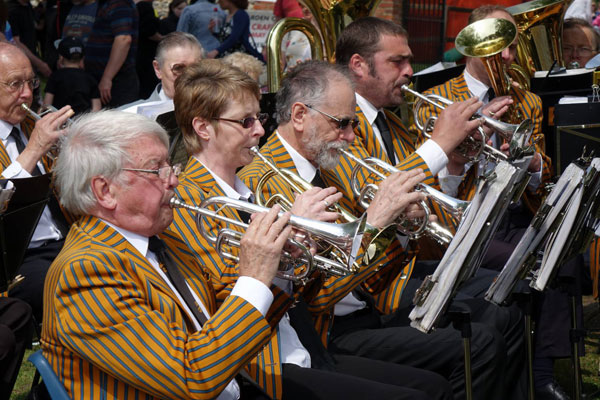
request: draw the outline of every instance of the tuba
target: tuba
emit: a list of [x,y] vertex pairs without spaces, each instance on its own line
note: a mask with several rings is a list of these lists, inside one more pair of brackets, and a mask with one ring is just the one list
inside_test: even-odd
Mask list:
[[381,0],[300,0],[310,11],[315,21],[315,25],[307,21],[297,18],[283,18],[273,26],[267,37],[268,83],[269,91],[274,93],[278,90],[282,74],[281,45],[284,35],[293,30],[299,30],[307,36],[311,46],[311,54],[313,59],[325,59],[333,63],[336,41],[341,31],[353,20],[373,14]]
[[550,70],[555,63],[560,66],[564,66],[564,61],[562,53],[562,26],[564,16],[572,0],[534,0],[506,8],[513,17],[519,30],[519,35],[517,51],[517,62],[525,71],[532,78],[536,70]]
[[[259,151],[258,147],[254,146],[250,150],[254,155],[258,157],[269,167],[269,171],[266,172],[257,183],[257,186],[254,194],[258,205],[269,208],[276,204],[280,205],[282,209],[288,211],[292,209],[292,204],[289,200],[279,193],[272,194],[269,198],[265,198],[264,193],[264,188],[269,179],[277,175],[281,177],[288,186],[296,193],[302,193],[312,188],[312,184],[306,181],[298,175],[287,169],[279,168],[267,158]],[[388,228],[385,228],[373,236],[373,240],[365,248],[369,249],[363,261],[368,264],[370,260],[377,258],[389,245],[389,239]],[[347,258],[344,253],[343,249],[339,249],[329,243],[330,246],[319,246],[325,249],[323,252],[338,261],[346,263],[354,274],[359,271],[360,266],[355,262],[350,265]],[[337,204],[328,205],[328,211],[335,212],[340,216],[339,220],[342,224],[353,223],[358,219],[355,216],[341,207]],[[369,232],[375,232],[376,228],[368,226],[365,219],[365,223]]]
[[[312,255],[309,247],[293,239],[289,239],[288,243],[302,252],[302,256],[298,259],[294,259],[287,251],[282,254],[282,261],[286,269],[277,273],[280,278],[290,280],[296,283],[305,284],[314,270],[319,269],[330,275],[345,276],[353,273],[352,265],[355,257],[363,242],[370,234],[366,228],[366,218],[360,218],[351,223],[342,224],[326,223],[292,215],[289,224],[307,234],[311,239],[324,241],[344,252],[347,262],[346,264],[317,255]],[[210,219],[239,227],[245,230],[249,225],[221,214],[223,210],[228,209],[250,213],[269,212],[268,208],[244,201],[221,196],[206,198],[199,207],[186,204],[174,196],[170,201],[170,207],[175,208],[185,208],[196,213],[196,221],[197,227],[202,236],[213,245],[219,254],[225,259],[239,262],[239,258],[228,249],[240,247],[242,233],[229,228],[221,228],[215,236],[207,231],[205,219]],[[300,274],[287,273],[289,263],[296,267],[302,265],[306,266]]]
[[[362,167],[379,178],[384,179],[390,174],[401,171],[393,166],[377,158],[371,157],[362,160],[346,150],[340,150],[341,153],[357,163],[352,172],[351,177],[351,184],[353,193],[359,200],[360,205],[366,209],[374,197],[375,193],[378,189],[377,185],[369,183],[361,187],[358,178],[358,173]],[[406,219],[400,219],[397,223],[397,229],[403,234],[414,240],[426,235],[430,237],[440,244],[447,245],[451,242],[453,235],[448,229],[435,222],[429,221],[431,211],[425,202],[420,202],[420,205],[425,213],[425,216],[420,220],[416,224]],[[427,185],[421,183],[417,185],[416,190],[425,193],[427,197],[438,203],[443,208],[451,214],[455,219],[460,220],[467,211],[469,206],[469,202],[455,199]]]

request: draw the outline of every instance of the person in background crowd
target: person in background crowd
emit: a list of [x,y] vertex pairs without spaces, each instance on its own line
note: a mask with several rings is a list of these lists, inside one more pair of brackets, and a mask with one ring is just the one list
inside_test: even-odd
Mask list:
[[70,105],[75,113],[77,115],[87,111],[100,111],[101,104],[97,81],[88,73],[83,68],[84,60],[83,43],[81,39],[77,37],[66,37],[60,41],[58,48],[59,55],[58,64],[59,69],[52,73],[46,85],[43,105],[51,105],[57,108],[61,108],[66,105]]
[[158,81],[153,69],[152,65],[158,42],[163,38],[159,31],[159,27],[160,23],[152,4],[152,0],[140,0],[135,3],[139,16],[139,40],[136,64],[136,68],[140,84],[139,97],[144,98],[148,97],[154,89]]
[[177,25],[181,15],[184,9],[187,5],[187,0],[172,0],[169,4],[169,12],[167,17],[160,20],[160,24],[159,31],[161,35],[166,35],[177,30]]
[[85,48],[86,58],[85,67],[99,83],[99,88],[102,104],[111,107],[117,107],[138,99],[139,91],[139,82],[136,70],[136,59],[138,40],[138,27],[139,21],[137,11],[133,0],[101,0],[98,5],[98,12],[89,38]]
[[562,48],[565,65],[569,66],[573,63],[577,63],[577,67],[583,68],[590,59],[597,55],[600,50],[600,36],[590,23],[584,20],[575,18],[565,20],[563,25]]
[[64,38],[70,36],[80,37],[85,46],[91,33],[94,24],[98,6],[98,0],[72,0],[73,5],[67,16],[63,27],[62,36]]
[[219,41],[212,33],[209,27],[212,20],[216,30],[225,18],[226,15],[219,5],[211,3],[207,0],[199,0],[184,9],[177,25],[177,31],[189,33],[195,36],[202,46],[205,51],[209,52],[215,49],[219,46]]
[[207,52],[207,58],[223,57],[224,55],[239,51],[247,53],[264,62],[264,57],[258,51],[252,38],[250,31],[250,18],[247,12],[245,11],[248,7],[248,0],[219,0],[219,3],[224,10],[229,11],[225,21],[221,27],[213,26],[213,30],[216,34],[221,44],[215,49]]
[[35,69],[45,77],[49,77],[52,71],[48,64],[41,59],[36,49],[36,31],[34,11],[29,0],[13,0],[8,4],[9,10],[8,20],[11,26],[14,43],[26,54]]
[[260,78],[263,73],[265,69],[264,64],[254,57],[248,54],[241,52],[234,52],[223,57],[223,62],[236,67],[247,73],[252,79],[260,83]]

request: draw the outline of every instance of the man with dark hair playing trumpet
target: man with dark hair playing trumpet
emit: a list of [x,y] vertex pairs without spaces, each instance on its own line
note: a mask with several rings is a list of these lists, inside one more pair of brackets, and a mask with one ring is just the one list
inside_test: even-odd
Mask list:
[[[261,190],[256,195],[266,198],[278,194],[292,201],[295,195],[282,177],[277,174],[261,188],[257,187],[259,180],[272,169],[267,163],[272,163],[278,169],[287,170],[316,185],[330,182],[325,171],[336,167],[340,159],[339,149],[346,149],[354,139],[355,105],[352,83],[345,69],[320,61],[313,61],[299,65],[287,74],[277,95],[277,103],[279,126],[260,150],[261,155],[239,173],[240,177],[253,190]],[[431,370],[440,373],[451,381],[456,399],[464,398],[464,368],[460,334],[452,328],[441,328],[428,335],[409,327],[405,312],[382,315],[371,301],[371,297],[360,290],[348,294],[335,305],[333,318],[323,318],[315,312],[316,324],[324,341],[334,352],[357,355]],[[473,381],[474,398],[505,398],[504,379],[494,372],[506,366],[504,341],[497,331],[483,324],[473,323]],[[394,240],[388,249],[387,261],[398,266],[411,259],[410,251],[402,246],[399,240]],[[463,112],[470,107],[469,103],[460,103],[448,111],[455,123],[461,119],[467,125],[469,116]],[[395,276],[377,276],[387,286],[396,281]],[[358,208],[346,197],[339,201],[353,211]],[[349,191],[349,174],[342,188],[344,192]],[[492,315],[499,310],[489,306],[489,311]],[[397,311],[401,304],[395,304],[393,309]],[[383,264],[382,270],[390,267]]]
[[[390,399],[429,398],[450,398],[450,387],[443,378],[433,372],[352,356],[330,355],[324,348],[314,328],[307,308],[316,313],[325,313],[338,300],[363,281],[377,273],[377,264],[351,275],[337,278],[326,278],[317,271],[305,287],[294,287],[291,281],[277,278],[271,286],[275,299],[270,312],[285,311],[291,297],[299,301],[274,329],[269,344],[248,365],[248,374],[273,399],[340,399],[373,397]],[[183,134],[190,157],[176,193],[186,203],[200,207],[203,200],[216,196],[252,201],[252,193],[236,175],[236,169],[252,162],[253,154],[250,150],[264,133],[259,112],[259,88],[256,82],[238,69],[216,60],[204,60],[187,68],[177,81],[174,98],[176,117]],[[239,266],[225,257],[198,232],[195,213],[187,209],[177,209],[169,235],[180,242],[181,250],[201,259],[209,271],[218,299],[226,298],[239,277]],[[411,203],[420,199],[421,195],[409,194],[410,189],[424,177],[417,169],[411,173],[397,174],[384,183],[366,217],[371,227],[382,228],[388,226]],[[335,219],[337,215],[326,210],[326,205],[335,203],[340,197],[333,189],[325,190],[316,189],[299,196],[291,210],[293,214],[322,220]],[[226,225],[216,220],[204,220],[203,225],[212,235]],[[248,216],[229,207],[222,214],[234,221],[244,221]],[[382,269],[379,274],[396,274],[397,270],[392,266]],[[186,275],[204,274],[199,269],[184,269]],[[301,232],[292,235],[302,242]],[[379,282],[375,280],[371,283],[376,291]],[[235,225],[228,227],[238,231],[243,230]]]

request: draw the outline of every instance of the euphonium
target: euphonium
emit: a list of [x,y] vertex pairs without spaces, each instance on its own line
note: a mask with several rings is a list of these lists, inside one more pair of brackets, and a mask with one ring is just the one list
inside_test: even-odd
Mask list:
[[[390,174],[401,171],[400,170],[378,158],[370,157],[362,160],[346,150],[339,150],[345,155],[357,163],[352,172],[351,179],[351,184],[353,193],[359,200],[362,207],[366,209],[374,197],[375,193],[378,189],[377,185],[368,182],[361,187],[358,178],[358,173],[361,168],[365,168],[372,174],[383,180]],[[453,237],[452,233],[446,228],[435,222],[429,221],[430,211],[426,203],[420,201],[420,205],[425,213],[425,215],[415,229],[408,227],[410,221],[403,219],[399,221],[397,226],[399,231],[414,240],[426,235],[440,243],[445,245],[449,244]],[[470,202],[455,199],[425,184],[419,183],[415,190],[425,193],[427,197],[434,201],[451,214],[458,222],[466,212]]]
[[[361,244],[361,240],[355,240],[365,234],[365,227],[366,219],[360,218],[351,223],[341,224],[327,223],[292,215],[289,224],[308,235],[312,239],[325,241],[339,249],[343,250],[348,261],[347,265],[318,255],[312,255],[309,247],[293,239],[287,240],[291,245],[301,250],[303,255],[298,259],[293,259],[289,253],[285,252],[282,256],[282,262],[307,266],[300,274],[290,274],[285,271],[279,271],[278,277],[300,283],[305,283],[315,269],[319,269],[330,275],[343,276],[352,274],[352,264]],[[268,212],[269,209],[252,203],[222,196],[216,196],[205,199],[199,207],[186,204],[174,196],[170,202],[171,208],[185,208],[196,213],[196,221],[197,227],[202,236],[214,246],[217,251],[223,258],[238,262],[239,258],[227,249],[239,248],[242,235],[241,232],[228,228],[221,228],[215,236],[207,231],[205,219],[210,219],[239,227],[245,230],[249,225],[245,223],[225,216],[219,213],[227,208],[248,213]],[[211,207],[217,207],[213,211]]]
[[506,9],[513,17],[519,30],[519,34],[517,50],[517,62],[532,78],[536,70],[550,70],[555,62],[560,66],[565,66],[562,51],[562,27],[564,15],[572,0],[534,0],[510,7]]
[[[487,116],[475,113],[472,118],[483,118],[484,124],[492,129],[509,143],[511,156],[518,158],[523,152],[527,145],[533,129],[533,124],[532,120],[528,118],[517,124],[511,124],[493,119]],[[403,85],[402,90],[411,94],[418,98],[414,105],[413,112],[416,126],[422,131],[425,137],[430,138],[429,132],[435,121],[436,117],[430,117],[428,121],[424,122],[420,120],[419,115],[420,108],[427,103],[441,110],[446,106],[454,103],[450,100],[437,95],[430,95],[426,96],[409,88],[407,85]],[[455,150],[462,156],[473,161],[477,160],[482,153],[489,159],[507,161],[506,155],[498,150],[486,144],[487,139],[482,129],[479,130],[481,137],[478,141],[470,136]]]
[[[274,193],[268,198],[263,197],[265,192],[264,188],[270,178],[278,174],[292,190],[297,193],[302,193],[312,188],[313,185],[288,169],[279,168],[267,158],[259,151],[258,147],[254,146],[250,150],[254,155],[258,157],[269,167],[269,171],[264,174],[258,182],[255,191],[255,196],[257,204],[269,208],[276,204],[280,205],[283,210],[289,211],[292,207],[292,203],[282,195],[278,193]],[[379,234],[373,235],[373,241],[364,247],[370,249],[364,261],[368,264],[369,260],[375,258],[387,248],[389,241],[383,229]],[[337,204],[328,205],[328,211],[334,212],[340,215],[339,221],[343,223],[353,223],[358,219],[354,215],[344,209]],[[348,261],[344,251],[333,246],[333,248],[327,248],[322,252],[338,261],[348,264]],[[349,267],[353,273],[358,272],[360,266],[355,262]],[[376,232],[375,228],[369,226],[365,221],[366,227],[372,232]]]
[[[472,23],[461,30],[455,40],[456,49],[464,56],[478,58],[482,61],[496,96],[509,96],[515,74],[509,75],[509,71],[518,72],[520,77],[517,81],[526,89],[530,86],[528,76],[519,66],[512,66],[508,70],[502,59],[502,52],[514,42],[517,36],[517,28],[511,21],[500,18],[486,18]],[[508,105],[508,110],[502,117],[503,121],[516,124],[523,120],[520,111],[512,105]]]

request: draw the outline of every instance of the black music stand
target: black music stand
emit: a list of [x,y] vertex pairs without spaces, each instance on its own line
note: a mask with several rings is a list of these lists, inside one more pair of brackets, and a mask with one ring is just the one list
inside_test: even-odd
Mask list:
[[[543,118],[542,125],[542,131],[545,135],[546,148],[545,149],[546,154],[554,161],[557,156],[556,151],[556,143],[552,127],[556,126],[555,115],[555,106],[558,106],[559,100],[565,96],[587,96],[592,94],[591,87],[593,83],[593,70],[588,70],[582,73],[574,74],[569,71],[557,74],[548,75],[547,71],[542,71],[537,75],[544,75],[541,77],[535,77],[531,79],[531,91],[539,96],[542,101]],[[576,159],[581,154],[581,150],[577,155]],[[566,167],[572,159],[565,164]]]
[[[47,174],[29,178],[9,180],[14,184],[15,191],[8,204],[6,211],[0,214],[0,293],[6,291],[10,282],[15,276],[22,262],[31,239],[38,222],[51,194],[50,186],[51,174]],[[0,184],[5,187],[8,180],[1,180]]]
[[465,64],[461,64],[448,68],[430,73],[413,75],[414,86],[416,91],[422,92],[431,88],[442,84],[449,80],[454,78],[458,76],[462,73],[465,68]]
[[557,174],[562,173],[569,163],[578,158],[582,155],[584,146],[588,155],[592,150],[596,156],[600,155],[600,103],[595,102],[593,103],[567,104],[556,104],[554,113],[555,129],[553,162]]

